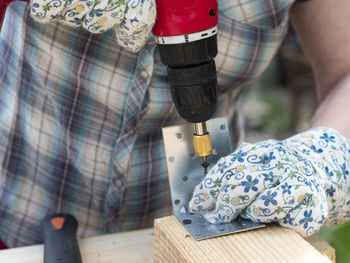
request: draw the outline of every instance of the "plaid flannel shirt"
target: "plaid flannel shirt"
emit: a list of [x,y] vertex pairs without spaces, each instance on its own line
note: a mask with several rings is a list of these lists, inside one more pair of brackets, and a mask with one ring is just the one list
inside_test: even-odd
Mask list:
[[[91,34],[79,28],[72,28],[59,24],[37,24],[29,17],[29,8],[23,3],[15,3],[9,7],[0,39],[0,191],[0,237],[9,246],[25,245],[40,242],[39,221],[47,214],[59,211],[74,214],[79,222],[78,236],[82,237],[151,226],[155,218],[172,213],[161,127],[178,124],[183,122],[174,109],[169,90],[166,71],[159,58],[158,50],[152,37],[138,54],[133,54],[118,46],[112,31],[102,34]],[[220,96],[217,115],[228,115],[233,125],[237,119],[234,114],[242,84],[259,76],[269,63],[281,44],[288,25],[288,10],[295,0],[219,0],[218,48],[219,52],[216,58]]]

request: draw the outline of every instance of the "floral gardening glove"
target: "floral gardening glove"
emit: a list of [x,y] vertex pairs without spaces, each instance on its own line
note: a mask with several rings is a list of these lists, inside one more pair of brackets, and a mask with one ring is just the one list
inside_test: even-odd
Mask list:
[[47,22],[58,21],[74,27],[82,27],[93,33],[102,33],[114,27],[117,37],[118,43],[129,50],[135,52],[141,49],[145,43],[154,24],[156,15],[156,9],[155,0],[31,0],[31,15],[33,19],[39,22]]
[[255,144],[244,143],[232,154],[223,158],[212,168],[204,179],[195,189],[189,205],[190,211],[203,213],[205,218],[211,223],[216,224],[229,222],[239,215],[257,222],[267,222],[278,221],[280,225],[294,229],[303,235],[309,235],[318,230],[326,220],[330,225],[345,222],[350,216],[350,180],[349,176],[350,156],[350,141],[334,129],[319,127],[294,136],[284,141],[270,140],[259,142]]

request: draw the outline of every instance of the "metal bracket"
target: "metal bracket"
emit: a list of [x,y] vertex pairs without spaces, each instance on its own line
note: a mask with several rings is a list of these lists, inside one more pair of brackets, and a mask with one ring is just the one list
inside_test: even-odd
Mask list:
[[[216,225],[208,223],[201,214],[188,213],[188,203],[192,197],[195,186],[199,184],[204,177],[203,170],[200,164],[200,160],[195,154],[192,138],[193,132],[193,124],[185,124],[176,126],[166,127],[162,129],[166,153],[173,210],[174,214],[180,222],[196,240],[199,240],[257,228],[264,227],[265,225],[241,218],[229,223]],[[213,153],[208,160],[211,165],[215,164],[221,157],[228,155],[232,153],[227,119],[224,117],[208,120],[207,127],[210,134],[213,147]]]

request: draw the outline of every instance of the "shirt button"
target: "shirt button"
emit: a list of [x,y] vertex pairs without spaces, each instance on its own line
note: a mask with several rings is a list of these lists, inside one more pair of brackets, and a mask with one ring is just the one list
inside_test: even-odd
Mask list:
[[147,71],[143,70],[143,72],[142,70],[140,74],[142,78],[147,78],[148,76],[148,75]]
[[112,181],[113,185],[118,188],[122,188],[123,186],[123,180],[122,176],[119,176],[112,179]]

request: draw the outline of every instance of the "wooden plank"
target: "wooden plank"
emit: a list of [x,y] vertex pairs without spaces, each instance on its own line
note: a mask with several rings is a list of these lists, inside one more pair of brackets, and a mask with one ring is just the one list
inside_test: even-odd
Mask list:
[[[107,235],[79,240],[79,242],[84,263],[101,262],[99,263],[116,262],[124,262],[128,263],[139,262],[153,262],[153,229],[147,229],[143,230],[139,230]],[[43,263],[43,245],[37,245],[35,246],[31,246],[4,250],[0,251],[0,262],[13,263]],[[323,254],[331,257],[335,263],[335,256],[334,249],[319,237],[315,236],[311,236],[313,237],[306,240],[313,245]]]
[[[79,240],[79,244],[82,256],[82,261],[85,263],[111,263],[120,262],[125,263],[138,262],[142,263],[153,262],[153,229],[132,231],[95,237]],[[37,246],[32,246],[9,249],[0,251],[0,262],[13,263],[43,263],[43,245],[35,245]]]
[[332,262],[336,262],[335,253],[335,249],[331,246],[316,233],[308,237],[304,238],[304,239],[320,252],[323,255],[329,258]]
[[155,222],[155,256],[155,262],[222,262],[291,262],[295,263],[314,262],[332,262],[329,259],[321,254],[298,234],[292,230],[276,226],[270,226],[265,228],[200,241],[194,240],[182,226],[174,216],[157,219]]

